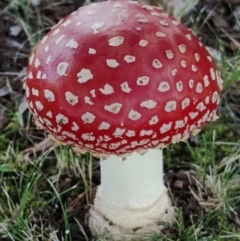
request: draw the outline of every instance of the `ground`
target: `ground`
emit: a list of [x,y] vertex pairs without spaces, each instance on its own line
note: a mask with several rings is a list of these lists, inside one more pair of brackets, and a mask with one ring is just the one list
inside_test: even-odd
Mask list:
[[[86,212],[94,194],[95,187],[100,183],[99,161],[89,155],[77,155],[69,148],[65,146],[58,146],[50,141],[44,131],[36,128],[27,107],[22,81],[25,75],[28,58],[31,51],[43,35],[62,18],[81,5],[84,1],[56,0],[1,0],[0,5],[0,185],[0,241],[32,240],[51,241],[92,240],[86,224]],[[240,22],[240,0],[203,0],[190,7],[186,4],[186,8],[178,9],[178,16],[186,26],[191,27],[204,44],[208,46],[211,53],[216,60],[224,82],[219,110],[219,119],[215,122],[210,124],[196,137],[191,136],[187,142],[178,144],[164,149],[165,161],[165,183],[168,188],[173,201],[177,209],[177,221],[172,227],[166,226],[162,233],[145,236],[142,240],[181,241],[205,240],[209,241],[228,240],[240,240],[240,150],[239,146],[240,124]],[[161,4],[165,9],[175,13],[167,1],[151,1],[152,4]],[[106,236],[98,239],[99,241],[109,240]]]

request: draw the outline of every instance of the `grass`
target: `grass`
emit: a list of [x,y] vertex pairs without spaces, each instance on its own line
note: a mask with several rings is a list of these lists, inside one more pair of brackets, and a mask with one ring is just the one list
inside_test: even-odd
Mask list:
[[[99,170],[98,161],[89,155],[77,155],[69,148],[65,146],[52,146],[46,149],[37,144],[46,139],[46,133],[35,128],[31,120],[31,116],[24,106],[24,93],[14,80],[12,74],[4,77],[9,94],[0,100],[0,107],[7,113],[8,121],[0,132],[0,241],[18,241],[22,240],[41,241],[58,241],[93,240],[85,223],[87,205],[91,202],[93,195],[91,190],[99,184]],[[177,221],[173,226],[165,228],[161,234],[146,234],[142,240],[155,241],[218,241],[227,240],[236,241],[240,239],[240,190],[239,186],[240,176],[240,150],[239,131],[236,126],[239,122],[238,115],[232,110],[226,95],[240,79],[240,53],[235,53],[230,58],[221,47],[222,61],[217,64],[224,75],[224,85],[220,119],[216,122],[210,124],[196,137],[186,142],[170,146],[164,150],[166,181],[170,188],[173,201],[177,209]],[[58,20],[72,11],[71,5],[66,1],[42,1],[41,6],[32,6],[28,0],[4,1],[0,5],[0,16],[7,17],[9,22],[21,24],[22,33],[19,39],[23,47],[28,49],[33,48],[43,34]],[[14,57],[18,59],[19,66],[12,72],[16,73],[26,65],[28,53],[23,53],[19,49],[17,53],[9,51],[10,57],[5,57],[5,62],[0,64],[0,72],[11,72]],[[174,181],[167,182],[171,173],[175,173],[174,179],[182,181],[186,186],[182,190],[174,185]],[[33,146],[38,147],[40,151],[36,153],[28,149]],[[108,235],[98,238],[98,241],[104,241],[109,240]],[[221,39],[213,30],[215,38],[221,43]],[[197,33],[201,30],[195,26]]]

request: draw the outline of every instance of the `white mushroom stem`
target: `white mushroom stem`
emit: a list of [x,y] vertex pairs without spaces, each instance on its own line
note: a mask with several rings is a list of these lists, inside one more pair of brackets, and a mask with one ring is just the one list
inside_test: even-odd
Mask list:
[[98,188],[94,201],[94,205],[91,209],[90,214],[90,227],[94,235],[97,235],[109,232],[113,235],[112,240],[122,240],[123,233],[135,232],[141,232],[139,233],[154,231],[159,232],[161,228],[157,223],[158,221],[167,222],[173,221],[174,217],[174,212],[165,186],[163,182],[162,150],[150,150],[142,156],[137,153],[134,153],[123,161],[122,158],[115,156],[110,156],[107,160],[101,161],[101,184]]

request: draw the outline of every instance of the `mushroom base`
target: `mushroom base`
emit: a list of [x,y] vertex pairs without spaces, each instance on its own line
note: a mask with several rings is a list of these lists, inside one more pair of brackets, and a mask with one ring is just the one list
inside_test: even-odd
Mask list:
[[[103,203],[100,195],[96,194],[94,205],[90,206],[89,226],[92,233],[95,237],[105,234],[109,234],[109,240],[115,241],[132,240],[139,240],[144,235],[154,233],[159,233],[165,227],[162,223],[173,223],[175,219],[175,213],[170,199],[168,195],[167,188],[164,188],[163,192],[159,196],[159,197],[154,204],[150,206],[140,210],[129,210],[110,205],[106,207],[106,203]],[[101,210],[107,210],[108,209],[111,217],[115,216],[118,223],[115,223],[114,220],[109,220],[106,215],[101,212]],[[129,228],[125,227],[129,224]]]
[[163,227],[163,225],[158,225],[159,222],[174,222],[174,210],[166,188],[163,182],[163,165],[162,150],[150,149],[143,156],[135,152],[123,161],[121,157],[112,155],[106,160],[100,160],[101,172],[101,184],[97,190],[94,202],[90,209],[89,226],[94,236],[96,236],[108,233],[111,235],[111,240],[131,240],[138,239],[141,234],[152,232],[159,232]]

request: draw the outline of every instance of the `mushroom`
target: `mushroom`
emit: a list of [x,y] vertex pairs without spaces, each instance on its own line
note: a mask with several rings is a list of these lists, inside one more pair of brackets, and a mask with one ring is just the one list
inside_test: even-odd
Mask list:
[[89,152],[101,158],[101,184],[98,188],[93,204],[90,209],[89,225],[93,235],[99,235],[110,231],[113,240],[132,239],[127,233],[140,233],[160,230],[159,221],[174,223],[174,209],[163,181],[162,149],[169,144],[187,140],[189,134],[196,134],[209,122],[217,118],[216,112],[219,101],[219,93],[222,81],[212,58],[206,49],[193,33],[177,20],[168,15],[160,8],[132,1],[110,1],[93,4],[80,8],[62,20],[47,33],[32,52],[27,69],[26,92],[29,107],[37,123],[52,135],[54,139],[71,146],[78,152]]

